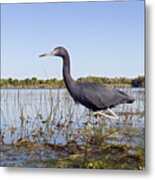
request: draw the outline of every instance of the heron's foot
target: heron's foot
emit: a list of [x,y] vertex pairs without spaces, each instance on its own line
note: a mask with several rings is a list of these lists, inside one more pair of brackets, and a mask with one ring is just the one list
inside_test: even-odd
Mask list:
[[[111,109],[108,108],[107,111],[109,112],[108,114],[102,111],[96,111],[96,112],[93,112],[93,114],[94,116],[104,116],[105,118],[108,118],[108,119],[113,119],[113,120],[116,120],[120,118],[117,116],[117,114],[113,112]],[[109,114],[109,113],[111,113]]]

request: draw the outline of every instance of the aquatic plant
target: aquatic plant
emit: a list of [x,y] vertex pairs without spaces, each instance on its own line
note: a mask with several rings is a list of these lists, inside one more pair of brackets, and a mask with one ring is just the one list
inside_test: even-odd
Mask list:
[[[41,167],[70,167],[93,168],[102,168],[139,169],[144,169],[144,136],[145,132],[144,113],[144,91],[131,91],[131,89],[123,89],[133,94],[136,100],[133,106],[125,105],[117,107],[116,112],[120,117],[118,121],[106,119],[101,117],[95,117],[86,109],[80,105],[75,105],[65,89],[61,90],[54,90],[50,89],[44,90],[16,90],[2,90],[1,93],[1,117],[2,121],[1,128],[1,141],[0,143],[3,154],[1,158],[3,165],[14,161],[6,159],[6,157],[10,152],[9,156],[20,156],[20,159],[23,159],[23,163],[19,164],[18,160],[13,163],[12,167],[16,162],[18,166],[30,166],[37,167],[39,161]],[[27,161],[20,153],[25,151],[27,159]],[[33,154],[28,154],[29,150]],[[11,151],[12,144],[14,148]]]

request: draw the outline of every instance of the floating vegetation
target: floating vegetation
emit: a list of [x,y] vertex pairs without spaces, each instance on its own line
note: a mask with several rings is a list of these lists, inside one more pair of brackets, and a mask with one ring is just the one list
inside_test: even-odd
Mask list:
[[22,167],[47,167],[70,168],[83,168],[106,169],[129,169],[142,170],[145,168],[144,159],[145,154],[144,141],[145,130],[144,115],[144,89],[128,89],[123,89],[134,96],[137,100],[131,105],[122,105],[115,108],[116,113],[119,115],[119,120],[112,120],[101,117],[94,117],[91,112],[90,112],[81,105],[76,105],[70,97],[65,89],[35,89],[1,89],[1,121],[0,142],[1,166]]

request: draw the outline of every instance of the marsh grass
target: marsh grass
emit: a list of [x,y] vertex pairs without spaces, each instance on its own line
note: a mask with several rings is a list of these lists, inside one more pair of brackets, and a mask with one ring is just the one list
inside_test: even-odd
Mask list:
[[[135,103],[132,105],[124,105],[116,107],[116,111],[119,115],[119,120],[112,120],[101,117],[94,117],[91,112],[80,105],[76,105],[70,97],[66,90],[54,90],[50,89],[44,90],[2,90],[1,95],[1,115],[2,123],[1,127],[0,144],[2,153],[1,160],[3,166],[40,167],[63,167],[109,169],[136,169],[143,170],[145,165],[144,162],[144,133],[145,129],[144,124],[144,91],[132,91],[128,88],[124,90],[129,94],[133,94],[136,99]],[[6,159],[9,154],[14,160]]]

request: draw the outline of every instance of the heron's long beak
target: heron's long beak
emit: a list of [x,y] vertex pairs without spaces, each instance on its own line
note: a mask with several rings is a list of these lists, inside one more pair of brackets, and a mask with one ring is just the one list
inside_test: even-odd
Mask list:
[[39,57],[40,57],[53,56],[53,51],[50,51],[50,52],[39,55]]

